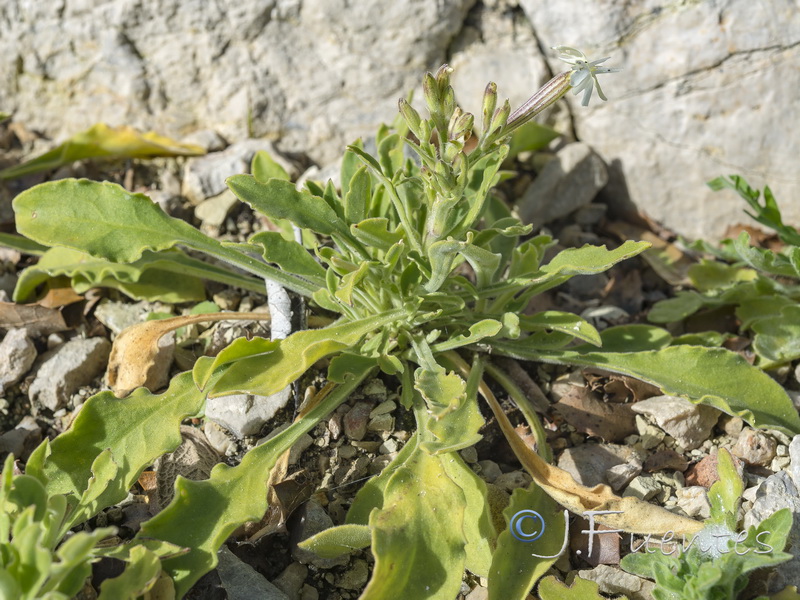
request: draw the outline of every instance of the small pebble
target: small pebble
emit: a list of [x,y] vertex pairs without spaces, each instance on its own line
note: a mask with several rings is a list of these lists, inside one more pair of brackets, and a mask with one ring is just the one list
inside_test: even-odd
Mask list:
[[762,432],[751,428],[747,428],[743,430],[731,452],[749,464],[765,466],[769,465],[776,455],[777,449],[777,444],[774,439]]

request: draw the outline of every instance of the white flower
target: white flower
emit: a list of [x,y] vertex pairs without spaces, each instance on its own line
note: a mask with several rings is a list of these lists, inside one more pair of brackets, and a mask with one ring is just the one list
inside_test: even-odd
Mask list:
[[558,58],[571,65],[573,73],[570,78],[570,84],[576,95],[583,90],[582,106],[588,106],[592,93],[592,89],[596,86],[598,94],[603,101],[607,100],[596,78],[596,74],[618,72],[621,68],[614,68],[597,66],[610,58],[608,57],[590,62],[584,54],[576,49],[560,45],[552,48],[558,52]]

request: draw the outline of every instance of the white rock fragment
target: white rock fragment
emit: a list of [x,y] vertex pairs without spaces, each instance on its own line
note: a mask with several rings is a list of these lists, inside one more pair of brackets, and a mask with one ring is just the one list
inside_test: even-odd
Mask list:
[[697,405],[683,398],[664,395],[647,399],[633,404],[632,409],[636,412],[651,417],[660,428],[673,437],[679,446],[686,450],[691,450],[696,448],[709,438],[711,432],[719,417],[719,411],[715,408],[702,405]]
[[3,394],[6,389],[17,382],[26,374],[33,364],[37,356],[35,346],[28,336],[25,329],[15,328],[8,331],[0,344],[0,394]]
[[690,517],[698,517],[704,519],[710,517],[710,506],[707,495],[707,490],[701,486],[690,486],[688,487],[680,488],[675,491],[677,499],[677,505]]
[[46,353],[41,357],[43,361],[37,371],[28,393],[33,404],[55,411],[65,406],[70,398],[81,386],[86,385],[103,372],[106,366],[111,348],[110,342],[104,338],[95,337],[86,339],[74,339],[53,350]]

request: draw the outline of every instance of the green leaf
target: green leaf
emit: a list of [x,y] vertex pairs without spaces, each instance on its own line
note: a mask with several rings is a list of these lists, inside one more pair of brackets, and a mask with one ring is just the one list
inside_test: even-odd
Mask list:
[[354,271],[348,273],[343,276],[337,290],[333,293],[335,297],[347,305],[352,306],[352,296],[355,286],[368,274],[370,267],[376,263],[371,261],[367,261],[359,264],[358,268]]
[[561,350],[541,350],[533,352],[521,350],[515,341],[492,341],[493,347],[501,353],[515,358],[594,367],[635,377],[658,386],[665,394],[684,397],[694,402],[713,406],[728,414],[741,417],[754,427],[778,429],[790,436],[800,432],[800,417],[782,387],[761,370],[751,365],[739,355],[724,349],[693,346],[672,346],[657,350],[634,352],[616,352]]
[[784,308],[795,304],[796,303],[786,296],[776,295],[768,295],[744,300],[736,307],[736,316],[741,322],[740,326],[741,330],[745,331],[751,328],[755,322],[767,318],[779,315]]
[[648,242],[637,242],[629,240],[613,250],[607,250],[605,246],[596,246],[586,245],[580,248],[569,248],[561,251],[546,265],[542,266],[542,271],[551,277],[569,277],[580,274],[594,274],[604,272],[619,262],[637,255],[651,246]]
[[[348,148],[345,152],[342,161],[340,171],[341,191],[342,197],[346,198],[349,192],[350,182],[358,169],[362,166],[362,162],[354,152]],[[359,138],[352,146],[359,148],[363,148],[363,144]]]
[[[528,488],[516,488],[512,494],[510,504],[503,512],[507,526],[500,532],[489,575],[489,600],[514,599],[524,599],[531,588],[555,562],[563,551],[566,526],[568,516],[563,513],[557,503],[535,484],[531,484]],[[540,537],[529,542],[518,539],[511,534],[512,528],[518,526],[523,534],[534,535],[534,526],[542,527]],[[535,518],[538,513],[540,520]]]
[[217,564],[216,551],[236,528],[247,521],[255,521],[262,518],[267,508],[266,484],[271,470],[278,458],[300,438],[346,399],[370,373],[369,368],[332,391],[327,397],[287,428],[246,454],[239,465],[232,468],[220,463],[213,468],[208,481],[192,481],[179,477],[176,482],[174,499],[168,506],[152,519],[144,523],[136,539],[154,538],[190,549],[188,553],[162,561],[163,567],[175,580],[177,597],[182,597],[197,579]]
[[462,378],[453,372],[446,373],[444,369],[434,371],[419,367],[414,374],[414,387],[424,398],[433,417],[438,418],[456,409],[465,398],[466,384]]
[[97,124],[89,129],[74,136],[54,149],[36,158],[19,165],[0,171],[0,179],[8,179],[48,170],[52,170],[75,161],[91,158],[123,159],[128,158],[151,158],[159,156],[195,156],[205,154],[205,150],[199,146],[181,143],[153,132],[142,134],[128,126],[112,128],[104,124]]
[[323,558],[335,558],[369,546],[371,542],[371,532],[369,526],[356,524],[347,524],[330,528],[308,538],[297,545],[303,549],[311,551]]
[[690,266],[688,270],[688,275],[693,285],[701,292],[710,292],[733,286],[741,282],[753,281],[759,277],[756,271],[712,261],[702,261],[701,263]]
[[35,476],[47,478],[47,490],[50,495],[67,494],[70,510],[74,510],[93,476],[92,468],[99,455],[108,448],[121,469],[118,474],[94,501],[98,510],[122,501],[143,470],[161,455],[175,449],[181,443],[180,424],[185,418],[196,415],[202,411],[206,397],[194,386],[189,372],[174,377],[167,392],[156,396],[142,387],[121,401],[109,391],[99,393],[86,401],[69,429],[50,442],[51,453],[46,456],[47,446],[43,444],[32,453],[27,465],[27,471]]
[[[141,258],[129,264],[114,263],[73,249],[56,246],[46,251],[37,264],[27,268],[20,275],[14,293],[14,300],[20,302],[30,298],[38,285],[58,276],[67,276],[71,278],[71,284],[77,293],[83,293],[94,287],[106,287],[118,290],[133,298],[172,303],[197,301],[205,298],[205,286],[202,280],[184,271],[179,277],[175,274],[187,263],[195,264],[201,262],[190,258],[181,252],[173,251],[158,253],[146,251]],[[220,269],[208,265],[209,275]]]
[[389,231],[388,227],[389,223],[386,218],[368,218],[350,226],[350,231],[353,237],[366,246],[370,247],[374,247],[380,250],[387,251],[399,242],[405,237],[403,229],[400,225],[393,231]]
[[13,201],[18,231],[30,239],[50,246],[59,245],[81,251],[115,262],[131,263],[140,258],[145,250],[164,250],[182,242],[191,243],[206,238],[201,233],[183,221],[168,216],[145,195],[131,194],[119,185],[106,182],[100,183],[87,180],[67,179],[40,184],[21,193]]
[[444,341],[431,346],[431,350],[435,353],[441,352],[476,343],[485,338],[497,335],[502,330],[503,326],[500,322],[493,319],[484,319],[470,326],[468,333],[454,336]]
[[217,397],[239,393],[257,394],[267,396],[277,392],[295,380],[317,361],[327,356],[347,349],[358,343],[363,336],[400,318],[405,312],[401,310],[395,310],[359,320],[316,330],[307,330],[294,333],[284,340],[280,340],[273,351],[264,339],[239,342],[242,349],[253,348],[257,355],[240,358],[228,367],[217,382],[210,388],[209,397]]
[[344,188],[342,192],[345,199],[344,206],[344,213],[346,221],[353,224],[362,222],[367,217],[371,196],[371,177],[367,170],[367,166],[361,166],[353,175],[349,182],[348,189],[345,195]]
[[488,577],[492,559],[492,555],[496,542],[498,534],[495,530],[491,514],[486,483],[469,468],[458,453],[453,452],[442,456],[441,463],[446,473],[461,489],[465,497],[463,530],[467,544],[465,548],[466,556],[466,568],[471,572],[482,577]]
[[[454,229],[449,234],[457,239],[462,236],[464,232],[473,227],[479,217],[483,213],[485,204],[490,191],[498,181],[498,171],[508,152],[508,146],[503,146],[481,158],[475,165],[470,168],[470,179],[464,193],[466,200],[466,205],[470,208]],[[458,217],[458,212],[453,214]],[[444,235],[449,235],[445,230]]]
[[325,270],[302,245],[294,241],[287,241],[279,232],[260,232],[250,238],[248,242],[261,245],[263,249],[262,255],[266,261],[277,264],[281,269],[300,276],[316,280],[324,280]]
[[419,443],[419,434],[415,431],[411,438],[400,450],[396,456],[383,470],[378,476],[368,479],[357,493],[346,516],[346,523],[351,524],[367,525],[371,514],[373,510],[383,508],[387,485],[393,474],[415,456]]
[[515,130],[510,139],[510,149],[507,157],[511,159],[523,152],[533,152],[544,149],[549,143],[560,135],[557,131],[533,121],[529,122]]
[[720,448],[717,454],[718,465],[717,470],[719,478],[710,488],[708,492],[708,498],[710,506],[710,522],[724,525],[731,531],[735,530],[738,520],[738,511],[742,493],[744,489],[742,481],[736,470],[733,460],[728,450],[724,448]]
[[531,316],[524,315],[519,319],[521,329],[528,331],[547,330],[558,331],[578,338],[596,346],[602,345],[600,334],[595,327],[582,318],[572,313],[557,311],[544,311]]
[[100,593],[97,600],[122,600],[138,598],[150,589],[152,585],[158,578],[161,572],[161,564],[158,556],[142,546],[136,546],[131,549],[129,563],[121,575],[104,580],[100,587]]
[[764,368],[769,368],[792,361],[800,357],[800,304],[794,304],[783,307],[780,314],[761,319],[753,323],[752,328],[756,334],[753,343],[753,349],[764,361],[758,365]]
[[347,235],[348,230],[345,224],[323,198],[298,191],[292,183],[277,179],[261,182],[251,175],[236,175],[225,180],[235,195],[254,209],[272,219],[287,219],[299,227],[310,229],[315,232],[329,235],[335,233]]
[[451,600],[457,595],[461,584],[466,557],[463,527],[465,498],[461,489],[448,475],[441,462],[446,459],[417,450],[412,458],[393,472],[385,490],[384,508],[370,513],[369,525],[373,532],[372,546],[375,562],[372,578],[361,596],[361,600],[384,600],[416,598]]
[[427,251],[431,266],[432,274],[425,288],[428,292],[434,292],[438,290],[456,265],[456,256],[461,255],[469,262],[476,274],[476,281],[478,289],[485,287],[491,282],[500,264],[501,256],[474,245],[472,241],[472,233],[467,233],[467,241],[463,242],[452,240],[442,240],[431,244]]
[[[551,575],[541,580],[538,587],[537,591],[541,600],[604,600],[605,597],[600,594],[599,586],[596,582],[585,580],[577,576],[569,587]],[[627,596],[614,596],[618,600],[627,600]]]
[[650,322],[657,323],[670,323],[680,321],[695,313],[704,306],[704,300],[702,296],[696,292],[692,291],[683,291],[677,293],[676,297],[657,302],[649,312],[647,317]]
[[254,156],[251,163],[251,167],[250,171],[255,179],[261,182],[265,183],[270,179],[274,178],[286,181],[290,181],[290,177],[286,170],[271,157],[269,153],[263,150],[259,150]]
[[40,256],[48,250],[48,247],[37,243],[22,236],[18,235],[0,232],[0,246],[7,247],[22,253],[31,255]]

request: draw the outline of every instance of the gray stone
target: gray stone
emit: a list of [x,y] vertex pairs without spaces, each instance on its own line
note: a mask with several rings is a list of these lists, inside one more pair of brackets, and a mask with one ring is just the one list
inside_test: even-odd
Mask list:
[[107,299],[100,302],[97,306],[94,312],[95,317],[112,332],[117,335],[123,330],[128,327],[143,321],[145,316],[151,309],[149,304],[143,302],[135,303],[129,303],[113,301]]
[[659,427],[675,439],[680,446],[687,450],[695,449],[708,439],[714,426],[719,418],[719,411],[712,407],[694,404],[686,399],[672,396],[657,396],[633,404],[632,409],[636,412],[651,417]]
[[301,436],[298,439],[291,448],[288,461],[289,465],[296,464],[303,452],[311,446],[314,441],[312,437],[306,433]]
[[29,415],[25,415],[13,430],[7,431],[0,435],[0,454],[12,453],[17,459],[26,460],[29,454],[42,439],[42,431],[35,419]]
[[257,434],[261,429],[279,410],[285,406],[290,396],[290,390],[287,388],[269,396],[263,396],[247,394],[239,394],[207,399],[205,417],[228,430],[238,438]]
[[219,561],[217,569],[222,585],[226,592],[228,600],[250,600],[257,598],[264,600],[289,600],[289,597],[250,566],[242,561],[229,550],[224,544],[217,553]]
[[343,426],[345,435],[352,440],[362,440],[366,434],[369,417],[373,404],[366,402],[358,402],[343,416]]
[[624,463],[613,466],[606,470],[605,474],[605,478],[610,486],[616,491],[624,488],[636,477],[642,472],[642,464],[638,461],[633,461],[629,463]]
[[633,448],[611,444],[596,444],[589,443],[565,449],[558,460],[557,466],[571,474],[579,484],[589,487],[607,483],[605,476],[607,471],[614,466],[626,463],[636,456]]
[[[272,144],[267,140],[249,139],[234,144],[222,151],[187,160],[184,172],[182,187],[182,194],[194,204],[199,206],[204,200],[222,196],[228,188],[224,181],[230,176],[249,172],[251,162],[256,152],[263,150],[269,153],[274,160],[290,165],[276,151]],[[221,211],[208,208],[204,211],[208,213],[210,217]],[[229,197],[223,196],[224,202],[231,202]]]
[[297,600],[300,596],[303,586],[308,575],[308,568],[304,565],[297,562],[293,562],[287,566],[281,574],[271,582],[277,587],[286,594],[289,600]]
[[361,590],[367,582],[369,573],[367,563],[362,559],[357,559],[353,561],[353,565],[339,577],[337,584],[340,588],[352,590]]
[[738,439],[731,452],[749,464],[767,466],[776,457],[777,445],[776,441],[764,433],[748,427],[742,431]]
[[70,398],[81,386],[89,384],[93,379],[102,373],[106,366],[111,348],[110,342],[104,338],[96,337],[85,339],[74,339],[53,350],[46,353],[41,357],[42,361],[28,392],[31,403],[55,411],[66,405]]
[[519,214],[523,222],[532,224],[536,228],[567,215],[580,208],[589,204],[608,180],[607,168],[602,159],[586,144],[578,142],[566,145],[545,167],[524,194],[518,205]]
[[497,487],[507,492],[512,492],[515,488],[526,487],[531,483],[531,477],[526,473],[522,471],[513,471],[508,473],[504,473],[498,476],[493,483]]
[[316,501],[310,500],[301,507],[293,517],[290,523],[290,531],[291,553],[293,558],[303,564],[310,564],[321,569],[328,569],[348,563],[348,556],[342,556],[335,558],[322,558],[313,552],[298,547],[298,543],[324,530],[334,526],[332,519]]
[[233,208],[241,202],[238,199],[229,189],[225,189],[224,191],[217,195],[201,201],[195,208],[195,215],[205,226],[214,227],[218,227],[222,225]]
[[640,500],[648,500],[663,490],[661,486],[654,477],[647,475],[640,475],[633,479],[623,493],[623,497],[634,497]]
[[652,598],[651,593],[655,586],[652,582],[646,580],[625,572],[618,568],[601,564],[591,570],[578,570],[579,577],[597,583],[601,592],[614,595],[623,594],[632,600],[642,600]]
[[210,445],[222,456],[228,456],[231,451],[235,448],[235,444],[221,428],[216,423],[207,420],[204,424],[203,430]]
[[0,343],[0,394],[3,394],[6,389],[17,382],[26,374],[33,364],[37,356],[37,352],[33,343],[29,338],[25,329],[9,329]]
[[782,508],[789,508],[793,514],[793,523],[788,537],[786,551],[794,555],[790,561],[777,566],[773,577],[770,581],[770,592],[777,592],[786,586],[800,581],[800,556],[797,551],[800,547],[800,435],[794,437],[789,447],[789,454],[792,462],[789,468],[771,475],[758,486],[752,508],[744,515],[744,526],[748,528],[756,525]]
[[494,483],[499,476],[502,475],[502,471],[498,465],[498,464],[490,460],[483,460],[478,462],[478,465],[481,469],[480,474],[483,479],[489,483]]

